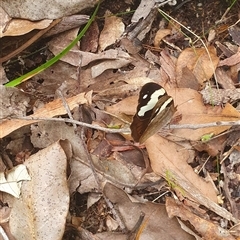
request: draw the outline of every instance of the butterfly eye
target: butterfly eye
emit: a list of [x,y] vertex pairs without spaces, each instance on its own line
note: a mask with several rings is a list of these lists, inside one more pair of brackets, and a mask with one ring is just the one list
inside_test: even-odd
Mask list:
[[144,85],[140,92],[140,96],[138,102],[137,111],[133,118],[132,124],[130,126],[132,134],[134,141],[142,143],[148,138],[155,133],[161,128],[168,124],[176,110],[174,106],[173,99],[169,96],[167,94],[164,88],[159,85],[155,83],[151,82]]

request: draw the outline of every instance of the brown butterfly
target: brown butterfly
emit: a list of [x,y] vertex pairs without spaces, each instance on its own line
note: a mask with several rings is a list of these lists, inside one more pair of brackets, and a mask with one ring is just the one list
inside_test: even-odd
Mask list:
[[133,118],[133,120],[130,126],[131,130],[131,134],[134,141],[142,143],[146,141],[149,137],[156,133],[159,129],[163,127],[169,123],[176,110],[173,99],[167,94],[165,89],[159,85],[153,82],[151,82],[144,85],[141,90],[139,96],[138,102],[137,111]]

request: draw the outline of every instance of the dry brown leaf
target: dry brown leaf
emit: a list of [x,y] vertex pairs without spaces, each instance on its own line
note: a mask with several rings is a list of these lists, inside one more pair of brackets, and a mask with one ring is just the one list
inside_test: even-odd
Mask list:
[[166,88],[170,85],[175,84],[176,74],[176,69],[175,71],[176,66],[176,62],[177,60],[166,51],[161,51],[160,61],[161,67],[160,72],[161,70],[161,76],[162,80],[161,81],[161,85]]
[[[66,110],[63,105],[61,99],[57,99],[47,104],[43,107],[38,109],[35,113],[29,116],[30,117],[46,118],[50,118],[56,116],[66,114]],[[0,138],[2,138],[17,129],[23,126],[24,126],[40,121],[38,120],[27,120],[13,119],[9,119],[11,120],[6,120],[1,122],[0,125]],[[66,101],[71,111],[74,107],[76,107],[80,104],[82,104],[87,103],[87,99],[85,97],[85,93],[81,93],[73,97],[66,99]]]
[[[66,32],[64,32],[58,35],[59,36],[54,38],[48,43],[49,47],[49,50],[55,55],[59,54],[62,50],[68,46],[76,37],[78,33],[79,29],[77,28],[78,29],[73,29]],[[74,66],[82,66],[82,57],[81,52],[79,49],[79,43],[75,45],[74,45],[68,53],[61,58],[61,62],[62,61],[66,62]]]
[[[216,52],[215,47],[212,46],[208,47],[209,54],[211,56],[208,56],[208,54],[205,48],[186,48],[180,55],[177,61],[176,70],[177,82],[180,82],[183,76],[182,72],[184,67],[188,67],[188,69],[192,71],[195,76],[200,84],[202,85],[204,81],[205,81],[211,78],[214,72],[219,61],[218,57],[216,56]],[[208,58],[210,57],[211,59]]]
[[[222,110],[221,106],[209,106],[211,105],[206,106],[203,104],[201,95],[196,91],[191,89],[182,88],[178,89],[170,89],[168,92],[174,99],[175,104],[177,108],[178,113],[182,115],[182,119],[178,124],[190,124],[195,125],[203,123],[208,123],[222,121],[235,121],[239,120],[240,114],[231,104],[226,104]],[[203,135],[212,133],[216,135],[230,128],[230,126],[221,126],[217,127],[213,127],[194,129],[195,130],[189,129],[174,129],[173,134],[181,138],[195,141],[200,139]],[[179,139],[178,137],[174,139]]]
[[[94,62],[91,68],[91,77],[95,78],[106,70],[109,69],[117,69],[122,67],[133,61],[133,58],[129,54],[125,52],[120,49],[110,49],[106,51],[102,52],[98,54],[87,52],[80,51],[75,45],[66,55],[61,58],[61,60],[70,64],[74,66],[85,66],[90,63]],[[56,56],[60,52],[75,38],[77,34],[76,30],[72,30],[62,34],[58,38],[54,38],[49,44],[49,48]]]
[[122,218],[128,229],[132,229],[137,222],[142,211],[145,215],[142,225],[139,230],[139,240],[146,240],[159,239],[157,240],[174,239],[179,240],[183,239],[185,240],[190,239],[194,239],[194,237],[188,234],[181,229],[178,223],[174,217],[170,219],[167,215],[164,205],[160,204],[156,204],[148,202],[146,203],[133,203],[128,197],[126,193],[122,190],[109,183],[107,183],[104,188],[104,192],[109,200],[116,205],[118,210],[120,213]]
[[[36,75],[30,80],[25,83],[21,84],[24,85],[23,90],[28,89],[28,84],[30,84],[34,85],[34,90],[33,88],[31,94],[39,94],[48,97],[48,96],[52,97],[56,94],[56,90],[59,89],[61,90],[63,94],[65,97],[69,97],[75,95],[79,93],[79,87],[78,74],[75,66],[70,65],[62,61],[58,61],[58,62],[54,64],[51,68],[48,68],[42,72]],[[64,94],[66,92],[69,94]],[[40,82],[41,84],[38,83]]]
[[169,29],[162,29],[158,30],[155,36],[154,41],[154,45],[155,47],[159,47],[160,45],[161,40],[166,36],[170,34],[171,34],[171,30]]
[[98,47],[99,29],[98,25],[96,21],[94,21],[90,26],[89,28],[85,34],[81,39],[80,46],[80,50],[86,52],[90,52],[94,53],[97,52]]
[[4,32],[7,25],[11,19],[11,18],[4,10],[0,5],[0,20],[1,18],[0,25],[0,37],[2,36],[3,32]]
[[220,61],[218,65],[219,67],[222,66],[226,65],[227,66],[232,66],[238,64],[240,61],[240,48],[239,46],[238,50],[239,51],[230,57]]
[[125,29],[125,26],[121,18],[111,15],[111,12],[107,10],[105,14],[105,22],[104,27],[101,33],[100,32],[99,43],[99,51],[102,51],[106,49],[106,47],[107,47],[115,43],[120,37],[123,33]]
[[131,96],[129,97],[128,97],[119,102],[118,103],[111,106],[106,107],[106,111],[113,114],[117,115],[123,113],[127,115],[134,115],[135,111],[136,113],[137,101],[138,97],[136,96]]
[[[172,186],[176,191],[180,193],[185,197],[189,197],[198,203],[206,207],[220,216],[235,223],[240,222],[232,214],[225,209],[221,207],[217,204],[217,193],[215,192],[215,188],[211,183],[206,181],[193,172],[192,168],[185,163],[187,160],[189,150],[185,150],[180,147],[176,144],[156,135],[154,135],[147,140],[145,144],[148,151],[152,169],[156,173],[164,177]],[[185,157],[181,157],[184,153]]]
[[239,76],[240,66],[240,62],[238,63],[237,64],[230,67],[230,69],[231,77],[234,82],[234,83],[238,84],[239,82]]
[[48,27],[51,23],[54,20],[47,20],[47,19],[35,22],[23,19],[12,19],[6,28],[6,31],[0,33],[0,37],[9,36],[16,36],[23,35],[35,29],[44,29]]
[[[181,146],[177,144],[159,136],[155,135],[148,139],[145,143],[148,153],[150,158],[151,166],[154,172],[162,176],[171,181],[171,175],[174,179],[173,171],[177,174],[183,179],[188,182],[192,184],[198,189],[199,193],[217,203],[217,194],[215,191],[215,189],[209,181],[209,183],[195,173],[192,168],[187,162],[189,161],[191,156],[189,150],[185,149]],[[183,195],[188,193],[183,191]],[[191,191],[191,189],[188,190]]]
[[204,151],[208,153],[211,156],[217,156],[221,151],[222,153],[224,146],[225,148],[225,142],[228,136],[224,135],[222,136],[214,138],[216,139],[211,139],[213,140],[207,142],[199,141],[196,142],[196,141],[191,142],[192,145],[194,149],[198,150],[200,152]]
[[[101,159],[100,161],[98,156],[91,155],[97,174],[98,172],[98,177],[102,183],[108,181],[114,182],[118,185],[128,187],[135,187],[139,183],[139,179],[133,174],[134,169],[130,169],[125,163],[125,165],[121,162],[117,160]],[[70,191],[71,193],[77,189],[81,194],[83,193],[90,192],[94,189],[98,188],[95,179],[94,175],[92,174],[92,170],[87,161],[87,157],[84,155],[77,158],[71,162],[71,175],[69,179]],[[81,185],[79,187],[79,181],[81,181]],[[140,176],[139,171],[138,172],[138,177]]]
[[84,159],[86,155],[82,146],[82,142],[81,138],[77,135],[73,127],[68,125],[67,124],[63,122],[45,121],[41,121],[41,122],[33,124],[32,124],[30,128],[31,132],[31,142],[35,148],[41,148],[39,149],[45,148],[52,144],[60,139],[68,139],[71,144],[73,152],[74,152],[74,156]]
[[105,60],[102,62],[93,66],[91,69],[92,73],[92,77],[95,78],[101,74],[106,70],[111,69],[118,69],[125,66],[130,63],[131,63],[133,59],[128,54],[123,52],[119,52],[119,53],[116,59],[114,60]]
[[[115,183],[125,186],[130,186],[128,187],[136,186],[137,183],[138,185],[139,179],[137,178],[141,175],[135,176],[134,168],[130,169],[129,166],[125,165],[121,162],[116,160],[112,161],[107,159],[102,159],[100,162],[98,157],[93,155],[92,156],[92,160],[93,158],[94,165],[98,172],[99,172],[103,173],[104,177],[110,180]],[[136,168],[138,168],[137,165]]]
[[184,67],[182,70],[182,77],[178,83],[178,87],[181,88],[188,88],[192,89],[197,90],[199,89],[200,85],[197,80],[195,76],[192,72],[192,71],[189,70],[188,67]]
[[143,0],[145,1],[141,1],[138,7],[134,13],[131,20],[132,23],[136,23],[140,21],[142,20],[140,19],[144,19],[147,18],[147,17],[151,11],[154,6],[155,2],[151,0]]
[[238,23],[235,24],[231,26],[230,26],[228,30],[229,30],[229,34],[231,35],[233,42],[235,42],[239,47],[240,45],[240,29],[238,25],[236,24]]
[[139,88],[143,86],[145,84],[149,82],[150,82],[154,81],[152,79],[148,77],[141,76],[139,77],[133,77],[131,78],[126,80],[127,83],[131,85],[133,85]]
[[[93,189],[97,189],[98,187],[93,174],[92,175],[92,170],[90,167],[83,163],[77,160],[73,159],[70,164],[71,170],[71,174],[68,180],[69,187],[69,191],[71,194],[77,190],[80,194],[92,192]],[[84,155],[82,160],[84,161],[85,160],[85,156]],[[79,187],[79,182],[81,182],[81,184]]]
[[180,218],[185,221],[189,221],[196,231],[201,234],[201,235],[204,239],[213,240],[220,240],[225,239],[232,240],[236,239],[225,229],[221,228],[221,227],[194,214],[189,211],[180,203],[176,203],[173,199],[169,198],[167,198],[166,204],[166,208],[169,215],[171,217],[175,216]]
[[89,16],[88,15],[84,15],[76,14],[77,15],[66,16],[62,18],[61,17],[61,21],[45,33],[43,37],[45,38],[48,37],[52,36],[56,34],[59,34],[66,31],[73,29],[78,28],[82,25],[88,22],[89,18]]
[[10,214],[11,212],[11,208],[7,206],[1,206],[0,211],[0,225],[3,223],[5,223],[9,221]]
[[[160,77],[160,70],[156,67],[150,67],[149,69],[149,64],[147,61],[143,60],[134,61],[134,58],[132,63],[135,67],[131,70],[129,71],[121,71],[119,68],[118,71],[107,70],[100,75],[94,79],[92,77],[92,73],[91,69],[81,70],[81,89],[92,89],[95,91],[102,91],[103,89],[107,89],[115,86],[116,82],[119,85],[126,81],[126,82],[133,78],[142,77],[148,77],[153,81],[159,81]],[[107,55],[105,59],[110,58],[108,59],[112,59],[110,52],[109,51],[109,50],[101,53],[102,54],[109,52],[108,57]]]

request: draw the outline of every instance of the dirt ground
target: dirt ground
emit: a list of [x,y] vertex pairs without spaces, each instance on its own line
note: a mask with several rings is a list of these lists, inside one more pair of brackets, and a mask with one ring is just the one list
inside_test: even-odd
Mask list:
[[[51,193],[46,193],[55,201],[62,202],[66,209],[66,215],[59,205],[55,209],[64,216],[63,223],[65,230],[62,239],[157,239],[158,233],[161,239],[239,239],[240,205],[240,161],[239,122],[239,109],[240,65],[239,56],[240,2],[228,0],[178,0],[176,5],[172,6],[167,4],[161,8],[165,14],[156,11],[150,28],[141,39],[129,37],[144,19],[140,18],[136,24],[131,23],[134,12],[139,6],[140,0],[106,0],[101,3],[95,20],[81,40],[80,47],[73,48],[70,56],[15,87],[18,92],[10,92],[7,98],[2,100],[2,105],[6,105],[8,110],[3,110],[1,126],[1,172],[7,172],[19,165],[24,164],[36,174],[43,175],[39,166],[43,166]],[[73,122],[47,122],[46,118],[58,117],[64,119],[72,117],[78,121],[113,129],[125,129],[136,112],[137,98],[140,88],[145,82],[145,78],[149,78],[163,86],[172,97],[179,111],[173,119],[169,119],[170,125],[187,124],[190,120],[192,129],[165,129],[160,138],[151,138],[142,145],[133,143],[131,136],[112,132],[108,133],[97,129],[81,128]],[[22,76],[45,63],[70,42],[83,28],[84,24],[72,34],[60,36],[41,37],[14,57],[5,58],[37,34],[40,30],[34,30],[27,34],[15,37],[7,36],[0,39],[1,50],[0,57],[4,71],[2,84]],[[122,36],[131,41],[126,43],[119,41],[103,46],[113,34],[117,34],[117,27],[125,29]],[[64,161],[51,166],[45,161],[52,150],[61,153],[55,158]],[[203,93],[210,86],[215,90],[222,90],[220,99]],[[26,195],[38,200],[38,195],[34,195],[34,188],[23,184],[22,197],[25,188]],[[0,201],[2,208],[16,206],[3,195]],[[18,117],[31,117],[32,124],[21,124]],[[193,126],[212,122],[217,125],[204,128]],[[95,8],[89,8],[80,13],[91,16]],[[41,160],[38,166],[32,166],[27,159],[36,156],[31,162]],[[56,179],[61,178],[63,183],[54,185],[49,175]],[[0,223],[11,240],[11,231],[17,233]],[[19,205],[11,214],[16,216],[21,213]],[[55,199],[51,194],[62,191],[61,197]],[[40,186],[37,178],[30,174],[36,186]],[[152,115],[147,125],[150,125],[158,114]],[[113,17],[109,24],[106,15],[106,10],[110,11],[108,18]],[[167,159],[171,163],[159,163],[159,159]],[[223,129],[222,122],[232,123]],[[49,168],[54,168],[59,175],[55,176],[55,172],[50,172]],[[63,111],[59,99],[65,102]],[[127,194],[139,202],[130,201]],[[80,64],[74,62],[80,56]],[[60,164],[65,167],[57,171]],[[199,225],[205,226],[207,230],[201,229]],[[115,24],[108,28],[112,20]],[[74,55],[77,51],[81,51],[80,55]],[[130,171],[137,173],[138,179]],[[121,226],[120,222],[125,222],[126,226]],[[217,232],[220,226],[223,233]],[[101,38],[105,29],[107,34]],[[120,235],[109,235],[113,232]],[[144,237],[153,234],[152,238]],[[176,217],[181,220],[179,225]],[[120,214],[123,219],[117,219]],[[27,200],[20,197],[22,202]],[[34,116],[40,119],[35,121]]]

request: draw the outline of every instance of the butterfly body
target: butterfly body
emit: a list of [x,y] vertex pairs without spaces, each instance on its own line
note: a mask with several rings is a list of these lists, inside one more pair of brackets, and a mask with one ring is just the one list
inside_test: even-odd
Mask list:
[[168,124],[174,114],[176,110],[173,100],[166,92],[164,88],[157,84],[152,82],[151,82],[144,85],[141,90],[139,96],[138,102],[137,111],[133,118],[132,124],[130,126],[132,134],[134,141],[142,143],[148,138],[155,133],[161,128]]

